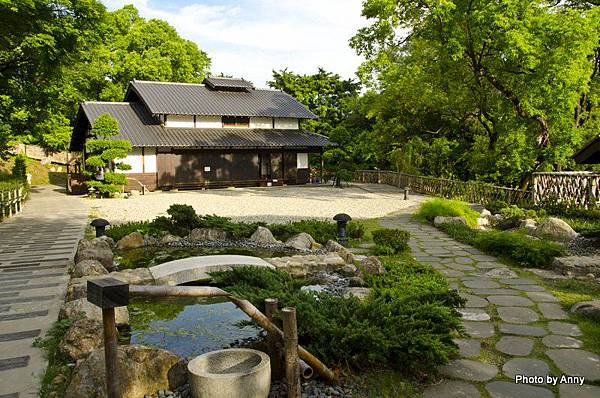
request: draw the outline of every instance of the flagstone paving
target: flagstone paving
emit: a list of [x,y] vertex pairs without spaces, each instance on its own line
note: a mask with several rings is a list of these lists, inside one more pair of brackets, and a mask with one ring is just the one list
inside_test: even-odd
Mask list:
[[[558,303],[558,299],[536,281],[527,277],[527,272],[508,267],[492,256],[487,255],[472,247],[455,241],[435,228],[412,219],[413,208],[380,219],[380,224],[387,228],[401,228],[411,233],[410,247],[412,254],[418,261],[429,264],[445,275],[451,288],[456,289],[467,302],[461,310],[465,335],[454,340],[458,346],[460,358],[451,360],[448,364],[440,368],[440,373],[446,378],[424,390],[423,396],[427,398],[455,397],[474,398],[482,397],[503,398],[600,397],[600,386],[586,384],[600,379],[600,357],[585,350],[585,346],[577,337],[583,335],[578,326],[569,321],[569,316]],[[585,376],[586,385],[580,385],[515,384],[515,375],[545,376],[560,376],[564,374],[571,376]]]
[[32,188],[29,200],[25,203],[23,212],[0,223],[0,397],[20,398],[37,397],[40,378],[47,365],[40,349],[31,346],[35,338],[42,337],[57,318],[68,278],[67,267],[72,259],[78,241],[83,235],[89,212],[88,206],[80,198],[67,196],[57,186],[41,186]]

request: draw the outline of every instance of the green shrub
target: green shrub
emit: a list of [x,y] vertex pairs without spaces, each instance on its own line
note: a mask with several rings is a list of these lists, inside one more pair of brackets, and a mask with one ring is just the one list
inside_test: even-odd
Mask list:
[[198,216],[192,206],[183,204],[173,204],[167,209],[167,214],[171,216],[172,223],[177,227],[183,229],[187,228],[189,230],[196,228],[198,224]]
[[[420,264],[389,261],[386,265],[387,273],[368,277],[372,288],[370,297],[362,302],[353,297],[346,299],[325,294],[316,295],[299,290],[302,282],[283,272],[252,268],[237,268],[231,271],[212,274],[215,283],[237,296],[246,298],[259,308],[263,308],[265,298],[278,298],[280,308],[291,306],[296,308],[299,340],[309,351],[331,366],[351,366],[357,369],[373,367],[402,369],[417,375],[430,372],[435,373],[436,367],[446,362],[457,351],[452,339],[453,332],[460,328],[460,317],[454,308],[463,302],[456,292],[450,290],[444,277],[431,268]],[[280,314],[276,313],[275,318],[280,322]]]
[[422,203],[419,209],[415,215],[416,218],[422,221],[433,223],[436,216],[457,217],[463,217],[466,221],[468,225],[473,227],[477,225],[477,218],[479,217],[479,213],[471,208],[467,203],[459,201],[439,198],[435,198]]
[[12,189],[17,188],[22,185],[23,185],[23,182],[19,180],[15,179],[8,179],[0,181],[0,190],[8,190]]
[[536,211],[532,209],[526,209],[520,208],[516,205],[512,205],[499,210],[499,214],[504,218],[498,227],[501,229],[506,229],[513,228],[519,226],[520,222],[525,219],[533,219],[537,220],[538,216]]
[[115,240],[115,242],[119,240],[125,236],[133,232],[139,232],[145,235],[148,234],[157,237],[161,235],[161,229],[156,228],[153,222],[144,221],[140,222],[130,222],[122,224],[115,225],[111,225],[106,231],[106,235]]
[[365,233],[365,225],[359,221],[350,221],[348,224],[348,236],[351,238],[356,239],[360,239],[364,237]]
[[500,200],[493,200],[487,203],[486,202],[485,208],[493,214],[499,214],[500,210],[505,208],[508,207],[508,203],[504,201]]
[[23,182],[27,180],[27,174],[26,157],[22,154],[17,154],[14,160],[14,164],[12,168],[12,177],[17,180]]
[[321,220],[301,220],[299,221],[292,222],[285,224],[271,224],[267,225],[275,237],[281,241],[285,241],[297,233],[304,232],[309,234],[319,243],[324,244],[329,240],[336,240],[337,236],[337,228],[335,223]]
[[408,249],[408,241],[410,238],[409,232],[399,229],[380,229],[372,232],[373,240],[377,247],[377,251],[381,254],[398,254]]
[[445,232],[449,235],[456,240],[460,242],[469,244],[474,245],[476,235],[480,232],[478,231],[467,226],[467,225],[455,223],[446,223],[438,226],[439,229]]

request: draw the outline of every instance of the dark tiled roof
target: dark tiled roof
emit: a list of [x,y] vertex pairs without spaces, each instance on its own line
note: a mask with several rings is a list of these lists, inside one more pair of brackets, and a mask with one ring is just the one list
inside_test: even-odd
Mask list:
[[[302,130],[268,129],[234,129],[216,128],[212,129],[178,128],[165,128],[153,117],[146,110],[141,104],[132,103],[87,102],[82,104],[80,114],[74,130],[71,150],[81,150],[87,127],[93,124],[97,117],[106,112],[118,120],[121,132],[114,139],[128,139],[134,147],[170,147],[217,148],[244,148],[323,147],[329,143],[327,137],[317,134]],[[83,115],[89,124],[82,120]]]
[[233,89],[244,90],[248,91],[254,89],[252,83],[243,79],[238,79],[219,77],[207,77],[204,81],[205,84],[211,88],[216,89]]
[[277,90],[256,89],[247,91],[222,91],[214,90],[200,84],[173,83],[138,81],[132,81],[126,95],[126,101],[135,100],[136,95],[144,103],[152,114],[198,115],[276,117],[284,117],[310,119],[315,119],[316,115],[288,94]]
[[583,148],[582,148],[573,155],[573,157],[578,164],[600,164],[600,134],[593,139],[586,143]]

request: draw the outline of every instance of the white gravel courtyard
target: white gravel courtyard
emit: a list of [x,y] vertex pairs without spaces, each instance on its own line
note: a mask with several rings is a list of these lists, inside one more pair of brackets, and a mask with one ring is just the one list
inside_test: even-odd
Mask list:
[[133,196],[128,199],[100,199],[90,200],[94,216],[105,218],[115,225],[130,221],[150,220],[159,215],[166,215],[166,211],[171,204],[187,204],[193,206],[198,214],[213,214],[230,217],[238,221],[251,221],[282,222],[303,219],[331,219],[336,213],[346,213],[355,219],[376,218],[407,207],[413,206],[423,200],[423,196],[411,194],[409,200],[403,200],[403,193],[391,186],[372,184],[362,184],[340,189],[327,186],[296,186],[261,188],[238,188],[198,191],[160,192],[149,193],[143,196]]

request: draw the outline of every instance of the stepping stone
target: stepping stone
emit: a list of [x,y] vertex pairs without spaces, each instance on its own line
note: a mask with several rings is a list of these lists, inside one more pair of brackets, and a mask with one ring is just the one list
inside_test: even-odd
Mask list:
[[551,332],[555,334],[568,336],[572,336],[574,337],[583,335],[578,326],[574,324],[562,322],[552,321],[548,323],[548,327]]
[[545,381],[546,376],[550,373],[550,369],[547,363],[539,359],[521,358],[515,358],[505,363],[502,368],[505,375],[514,380],[516,375],[533,376],[543,376]]
[[498,288],[500,289],[473,289],[470,291],[474,294],[487,296],[488,295],[519,295],[522,293],[520,292],[515,290],[503,288]]
[[546,330],[540,327],[514,324],[501,323],[499,326],[500,333],[506,334],[526,336],[537,336],[541,337],[549,333]]
[[533,285],[537,284],[537,282],[533,280],[525,279],[506,279],[504,280],[500,280],[500,283],[514,285]]
[[474,255],[473,254],[472,258],[478,261],[487,262],[495,262],[498,260],[495,257],[483,254],[484,255],[478,254]]
[[454,339],[453,341],[458,345],[459,351],[459,355],[464,358],[476,357],[479,356],[481,347],[481,341],[474,339]]
[[463,321],[462,324],[465,330],[468,335],[474,338],[487,338],[492,336],[495,334],[494,327],[491,323],[483,322],[475,322]]
[[499,288],[501,287],[497,282],[485,280],[484,279],[478,280],[479,279],[474,279],[472,280],[464,281],[463,283],[466,287],[475,289],[494,288]]
[[456,263],[466,265],[472,264],[475,262],[472,258],[468,257],[455,257],[454,259]]
[[523,291],[533,291],[540,292],[545,291],[544,287],[537,285],[512,285],[511,288]]
[[423,398],[479,398],[482,396],[474,385],[461,381],[446,380],[439,384],[426,388],[423,393]]
[[526,356],[530,354],[532,350],[534,343],[532,339],[522,337],[508,336],[503,336],[495,345],[496,349],[501,352],[509,355],[518,356]]
[[496,366],[477,361],[466,359],[451,360],[447,365],[442,366],[440,369],[440,373],[446,376],[460,379],[468,381],[485,381],[490,380],[498,374],[498,370]]
[[490,321],[490,315],[482,309],[478,308],[465,308],[463,309],[458,309],[458,312],[462,315],[462,319],[469,321]]
[[504,278],[502,279],[511,278],[517,278],[518,276],[515,272],[507,268],[494,268],[484,274],[486,277],[495,278]]
[[449,268],[459,271],[474,271],[475,269],[474,267],[467,265],[458,264],[454,263],[448,263],[445,265]]
[[498,307],[497,310],[499,316],[504,322],[513,323],[524,324],[534,322],[540,319],[539,318],[538,314],[532,310],[527,308],[515,307]]
[[559,394],[561,398],[596,398],[600,397],[600,387],[591,385],[582,385],[582,386],[570,384],[561,384],[559,388]]
[[554,349],[550,350],[547,350],[546,353],[559,369],[567,375],[578,376],[584,376],[586,382],[594,382],[600,380],[600,357],[596,354],[583,350],[577,349]]
[[440,272],[441,273],[447,277],[453,278],[454,277],[459,277],[464,275],[464,272],[451,269],[450,270],[446,269],[441,269]]
[[534,304],[532,301],[526,298],[517,296],[504,296],[501,295],[497,296],[491,296],[487,297],[487,300],[496,305],[501,306],[533,306]]
[[570,337],[566,336],[554,335],[548,335],[543,338],[542,342],[546,347],[553,348],[580,348],[584,345],[580,340]]
[[489,302],[483,298],[479,297],[475,295],[464,293],[459,293],[459,295],[463,298],[467,300],[465,307],[470,308],[483,308],[488,306]]
[[503,267],[503,265],[495,262],[479,262],[475,264],[476,267],[482,269],[492,269],[496,268]]
[[538,302],[556,302],[560,301],[552,294],[547,292],[527,292],[526,295],[532,300]]
[[487,384],[485,387],[492,398],[554,398],[554,394],[546,388],[523,384],[516,384],[513,382],[495,381]]
[[562,308],[559,304],[549,303],[539,303],[538,308],[544,317],[544,318],[557,320],[568,319],[568,315]]

